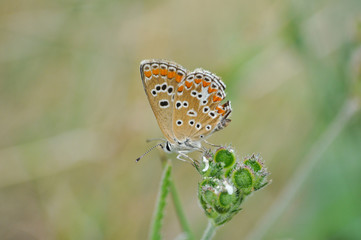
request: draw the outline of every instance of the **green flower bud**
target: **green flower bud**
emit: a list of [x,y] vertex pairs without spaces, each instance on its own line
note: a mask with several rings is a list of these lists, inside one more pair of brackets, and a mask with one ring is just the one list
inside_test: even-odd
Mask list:
[[216,153],[214,158],[216,163],[224,163],[223,168],[227,168],[233,166],[233,165],[235,162],[235,158],[234,153],[226,149],[220,148]]
[[244,160],[244,164],[252,169],[254,173],[254,182],[253,187],[254,185],[254,190],[258,190],[268,184],[266,177],[268,174],[267,170],[264,166],[264,164],[260,156],[254,154],[249,157],[246,157]]
[[254,172],[258,172],[263,168],[263,164],[262,163],[258,158],[258,156],[256,159],[255,155],[253,155],[249,158],[246,158],[244,162],[245,165],[250,167]]
[[233,181],[236,186],[245,194],[247,195],[251,193],[253,189],[253,185],[255,180],[255,178],[254,174],[250,168],[246,167],[244,167],[234,172],[233,177]]
[[219,198],[219,202],[221,206],[225,207],[229,206],[232,202],[232,195],[228,194],[228,192],[222,192],[221,194],[220,192]]
[[241,204],[246,196],[247,196],[255,190],[259,189],[266,185],[268,182],[266,178],[268,174],[263,163],[258,155],[252,155],[246,158],[241,162],[236,163],[236,159],[232,149],[223,147],[219,149],[214,154],[208,151],[204,155],[201,163],[195,165],[203,180],[199,183],[198,194],[200,204],[208,218],[212,219],[215,225],[221,225],[228,221],[241,210]]

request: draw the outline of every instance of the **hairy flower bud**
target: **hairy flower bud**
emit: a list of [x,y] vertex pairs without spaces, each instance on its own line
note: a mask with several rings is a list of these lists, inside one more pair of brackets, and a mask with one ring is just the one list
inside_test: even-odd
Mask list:
[[268,173],[259,155],[252,155],[245,158],[241,161],[236,160],[233,149],[225,147],[221,147],[214,152],[216,153],[208,152],[204,154],[202,163],[196,166],[197,170],[201,174],[202,178],[199,184],[198,191],[198,195],[201,207],[204,209],[206,215],[213,220],[215,225],[221,225],[228,221],[241,210],[241,204],[245,197],[267,185],[269,182],[267,178]]

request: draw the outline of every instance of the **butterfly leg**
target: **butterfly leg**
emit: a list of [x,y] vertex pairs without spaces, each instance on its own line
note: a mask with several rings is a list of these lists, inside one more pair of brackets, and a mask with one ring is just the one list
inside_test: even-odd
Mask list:
[[[179,154],[177,155],[177,159],[191,164],[191,165],[197,169],[199,169],[199,162],[193,159],[187,155],[183,152],[178,152]],[[182,158],[183,157],[185,158]],[[192,161],[189,161],[190,160]]]
[[182,155],[180,154],[178,154],[176,158],[179,160],[186,162],[189,162],[185,159],[181,158]]
[[[186,152],[180,151],[179,150],[177,157],[177,159],[183,161],[188,162],[188,161],[189,160],[193,163],[196,161],[194,160],[186,154],[184,153]],[[188,160],[185,160],[187,159],[188,159]],[[185,158],[182,158],[183,157]]]
[[193,163],[193,159],[191,158],[183,152],[178,152],[177,159],[185,162],[189,162],[190,159]]
[[218,145],[211,143],[206,140],[204,140],[205,143],[211,146],[216,147],[221,147],[221,145]]

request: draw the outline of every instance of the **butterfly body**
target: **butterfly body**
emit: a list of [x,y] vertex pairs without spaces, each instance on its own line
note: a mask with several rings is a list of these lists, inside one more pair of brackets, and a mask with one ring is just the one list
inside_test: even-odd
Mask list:
[[224,91],[226,86],[217,76],[210,72],[202,69],[197,69],[191,72],[188,71],[180,65],[166,60],[143,60],[140,65],[140,70],[143,86],[159,126],[166,139],[165,143],[161,145],[165,152],[176,152],[182,154],[198,150],[202,150],[201,142],[214,133],[226,127],[231,120],[228,117],[232,110],[229,101],[221,103],[226,95]]

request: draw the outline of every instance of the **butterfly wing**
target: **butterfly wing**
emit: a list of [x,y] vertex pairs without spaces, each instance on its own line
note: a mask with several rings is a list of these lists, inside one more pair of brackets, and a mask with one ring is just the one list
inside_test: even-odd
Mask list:
[[165,137],[169,142],[173,143],[175,137],[172,130],[172,121],[174,94],[178,84],[183,81],[186,76],[186,70],[180,65],[164,60],[145,60],[140,63],[140,71],[143,84],[147,97],[159,126]]
[[195,71],[188,74],[185,80],[178,84],[174,98],[174,105],[172,117],[173,119],[173,132],[176,138],[180,141],[186,141],[186,139],[193,141],[200,141],[211,135],[213,133],[227,126],[230,121],[227,117],[229,116],[232,110],[229,101],[223,104],[221,102],[225,97],[225,84],[220,79],[220,78],[208,71],[201,69],[196,69]]

